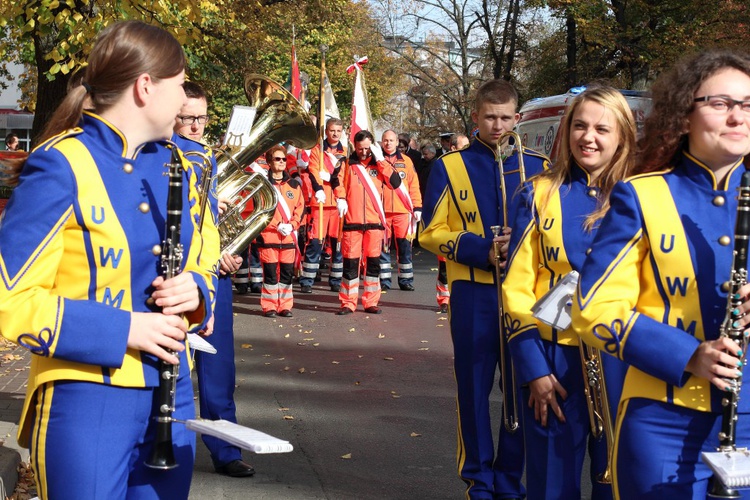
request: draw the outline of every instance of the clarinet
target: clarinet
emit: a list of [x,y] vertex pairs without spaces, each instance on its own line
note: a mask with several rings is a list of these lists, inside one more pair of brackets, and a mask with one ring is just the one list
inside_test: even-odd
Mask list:
[[[747,283],[748,273],[747,265],[748,251],[748,241],[750,237],[750,171],[746,171],[742,176],[739,189],[732,268],[730,275],[726,314],[720,328],[720,336],[727,337],[739,345],[742,350],[741,360],[743,367],[746,363],[746,354],[748,346],[748,340],[743,334],[744,326],[734,326],[738,320],[732,312],[740,306],[743,300],[739,297],[738,290]],[[736,424],[738,417],[738,409],[739,395],[742,384],[742,377],[726,380],[729,388],[722,400],[722,417],[718,451],[726,453],[736,451]],[[709,497],[716,498],[740,498],[737,490],[726,486],[714,475]]]
[[[159,365],[158,412],[155,418],[157,422],[156,438],[152,454],[145,465],[152,468],[166,470],[174,468],[178,465],[175,460],[172,439],[172,415],[175,410],[176,384],[179,371],[179,364],[172,364],[160,361]],[[168,169],[169,183],[167,202],[166,231],[161,254],[161,263],[162,273],[165,279],[170,279],[180,273],[183,254],[183,249],[180,239],[181,232],[183,168],[177,149],[173,147],[171,163],[166,165]]]

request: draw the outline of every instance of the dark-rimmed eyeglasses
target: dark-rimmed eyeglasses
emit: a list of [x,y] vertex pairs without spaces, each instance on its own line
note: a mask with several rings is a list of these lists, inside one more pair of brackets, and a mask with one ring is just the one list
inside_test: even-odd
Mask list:
[[750,100],[738,100],[725,96],[704,96],[695,98],[693,102],[706,102],[709,108],[719,113],[730,113],[735,106],[739,106],[742,111],[747,114],[750,114]]
[[272,157],[273,161],[282,162],[280,161],[286,162],[286,157]]
[[177,117],[183,125],[191,125],[196,122],[202,125],[207,123],[209,119],[208,115],[193,116],[185,115],[178,115]]

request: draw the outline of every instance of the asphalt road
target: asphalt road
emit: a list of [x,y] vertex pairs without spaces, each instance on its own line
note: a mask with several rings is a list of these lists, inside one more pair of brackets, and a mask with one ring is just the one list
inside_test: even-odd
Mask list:
[[[339,309],[337,297],[324,282],[316,284],[313,294],[300,294],[295,284],[294,318],[266,318],[261,315],[258,295],[234,296],[237,379],[236,399],[238,422],[291,442],[295,449],[292,453],[263,455],[245,454],[245,460],[255,466],[257,473],[253,478],[232,479],[214,473],[207,449],[199,442],[190,498],[195,500],[212,499],[394,499],[463,499],[464,487],[455,470],[456,422],[452,353],[447,315],[437,314],[435,296],[436,258],[424,250],[415,249],[415,292],[391,290],[381,296],[382,315],[367,315],[360,306],[355,314],[341,317],[334,314]],[[493,394],[496,422],[500,422],[500,397],[498,389]]]

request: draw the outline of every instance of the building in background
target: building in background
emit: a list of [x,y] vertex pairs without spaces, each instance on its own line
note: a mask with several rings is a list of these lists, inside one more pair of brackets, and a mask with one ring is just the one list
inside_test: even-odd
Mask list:
[[30,137],[34,116],[33,114],[20,109],[18,103],[21,97],[21,92],[18,85],[18,79],[23,71],[23,67],[21,65],[9,63],[8,68],[10,75],[8,80],[3,81],[7,88],[0,88],[0,149],[5,149],[5,137],[11,132],[16,134],[19,138],[20,143],[19,148],[29,152],[31,137]]

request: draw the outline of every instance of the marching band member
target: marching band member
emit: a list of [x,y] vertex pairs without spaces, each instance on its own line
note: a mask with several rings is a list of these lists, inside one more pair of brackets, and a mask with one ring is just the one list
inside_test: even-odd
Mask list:
[[[212,325],[209,325],[207,340],[216,350],[214,354],[196,351],[194,355],[199,394],[200,417],[208,420],[224,420],[237,423],[236,408],[234,398],[236,369],[235,364],[232,274],[238,270],[242,262],[241,256],[224,254],[220,258]],[[205,126],[209,120],[207,95],[201,86],[193,82],[185,82],[184,87],[187,99],[175,121],[173,141],[185,152],[197,151],[206,155],[212,161],[212,176],[216,174],[217,168],[211,147],[202,142]],[[242,460],[242,452],[240,448],[216,437],[203,434],[201,438],[210,453],[215,470],[231,477],[249,477],[255,474],[254,468]],[[226,207],[215,197],[215,186],[211,186],[208,196],[210,207],[203,215],[203,231],[215,230],[214,224],[207,224],[212,219],[217,222],[219,215]],[[199,185],[204,173],[199,167],[195,172]]]
[[398,135],[392,130],[386,130],[382,136],[382,148],[385,159],[399,175],[402,181],[398,189],[391,189],[386,186],[383,190],[383,203],[386,219],[385,245],[380,258],[380,284],[383,291],[391,288],[391,267],[390,240],[395,240],[398,264],[398,282],[400,290],[409,291],[414,291],[414,278],[412,258],[412,239],[416,230],[416,225],[421,218],[421,197],[419,183],[416,171],[409,157],[398,150]]
[[[382,312],[378,305],[381,293],[379,281],[380,257],[385,226],[385,216],[382,204],[382,193],[385,185],[397,190],[402,181],[398,174],[384,158],[382,151],[368,130],[360,130],[354,137],[354,151],[349,160],[349,171],[345,173],[345,199],[339,199],[339,215],[344,218],[342,241],[343,269],[343,277],[339,300],[342,308],[336,314],[343,315],[351,314],[357,307],[360,270],[360,256],[366,259],[362,301],[365,312],[378,315]],[[335,185],[337,192],[340,186]]]
[[[520,498],[525,495],[521,480],[523,469],[523,435],[518,431],[514,435],[501,426],[496,454],[492,432],[489,397],[494,384],[499,361],[499,319],[492,226],[508,224],[502,218],[503,198],[515,191],[519,184],[517,154],[504,160],[507,194],[500,191],[500,174],[496,155],[500,136],[513,128],[519,117],[516,111],[518,96],[513,86],[503,80],[490,80],[479,88],[471,118],[479,127],[478,136],[468,148],[449,153],[436,160],[429,177],[423,207],[423,230],[420,235],[420,243],[423,248],[446,258],[450,292],[450,310],[461,312],[450,316],[451,332],[454,349],[454,371],[457,384],[458,426],[458,473],[467,485],[467,499]],[[524,157],[526,172],[534,175],[545,167],[547,159],[525,148]],[[507,242],[508,235],[499,237],[499,241]]]
[[[532,317],[532,306],[558,281],[573,270],[580,271],[598,224],[609,207],[608,198],[613,186],[632,171],[635,152],[635,123],[627,102],[621,93],[614,88],[602,86],[589,88],[575,98],[568,108],[560,126],[560,154],[552,167],[530,180],[514,199],[516,216],[511,237],[506,277],[503,288],[506,330],[517,379],[522,388],[521,402],[528,402],[529,410],[524,411],[521,427],[525,436],[527,490],[529,498],[538,499],[581,498],[581,471],[587,447],[591,454],[591,475],[594,499],[612,498],[610,485],[600,484],[597,479],[607,467],[607,441],[591,437],[578,337],[571,327],[560,331]],[[616,366],[606,372],[607,390],[621,386],[623,370]]]
[[293,297],[292,283],[295,263],[298,253],[296,232],[300,226],[305,207],[300,182],[296,179],[292,179],[286,171],[286,156],[284,146],[277,145],[266,152],[266,159],[270,167],[268,176],[271,183],[277,191],[278,201],[273,218],[257,238],[257,243],[263,268],[263,286],[261,294],[261,307],[266,318],[278,315],[284,317],[292,317]]
[[[342,254],[336,250],[340,223],[337,205],[339,199],[343,197],[342,192],[334,193],[334,184],[341,185],[341,180],[336,178],[340,171],[337,164],[347,156],[346,146],[340,141],[343,131],[343,122],[336,118],[330,118],[326,123],[325,133],[326,137],[323,143],[323,152],[319,143],[311,150],[308,172],[314,193],[310,210],[310,222],[307,234],[307,244],[303,258],[300,285],[302,293],[310,293],[318,271],[326,237],[330,237],[331,253],[331,271],[329,277],[329,285],[332,291],[339,292],[342,276]],[[322,215],[323,219],[321,224],[319,205],[323,204]],[[323,234],[319,234],[322,226]]]
[[[731,381],[741,376],[740,346],[718,333],[727,308],[727,279],[733,266],[733,238],[737,207],[737,190],[743,170],[742,157],[750,152],[750,55],[743,53],[720,50],[708,50],[680,61],[672,70],[662,75],[652,89],[653,106],[640,143],[635,177],[616,185],[610,197],[610,206],[581,270],[578,295],[573,302],[573,326],[582,339],[629,364],[617,417],[613,470],[615,498],[706,498],[711,470],[701,460],[700,451],[717,451],[724,393]],[[750,390],[742,383],[736,434],[738,447],[750,445]],[[749,323],[748,285],[739,291],[745,302],[736,313],[742,326]]]
[[174,418],[193,419],[195,411],[184,341],[186,332],[202,329],[210,314],[213,274],[204,263],[219,260],[206,249],[217,247],[219,242],[205,243],[194,224],[193,180],[184,180],[181,234],[183,249],[182,273],[166,281],[160,274],[160,251],[164,239],[168,183],[163,164],[135,164],[140,148],[171,137],[174,120],[186,100],[183,88],[185,57],[180,45],[167,31],[132,20],[112,25],[100,34],[88,60],[81,85],[70,90],[42,134],[47,139],[29,155],[0,225],[0,329],[3,336],[33,351],[26,401],[19,426],[19,442],[29,448],[40,498],[188,498],[195,450],[194,433],[176,424],[172,433],[177,469],[157,470],[144,466],[153,448],[158,410],[159,360],[179,364]]

